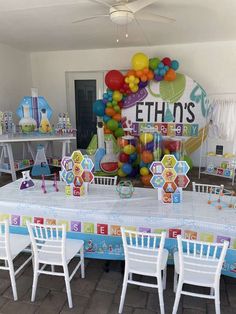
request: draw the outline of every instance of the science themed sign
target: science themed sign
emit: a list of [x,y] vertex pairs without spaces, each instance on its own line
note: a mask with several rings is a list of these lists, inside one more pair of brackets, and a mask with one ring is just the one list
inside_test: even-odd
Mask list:
[[201,134],[203,129],[206,125],[206,117],[208,109],[206,99],[206,93],[200,85],[189,77],[183,74],[177,73],[175,80],[169,82],[164,80],[160,82],[153,80],[144,88],[129,96],[125,99],[122,110],[122,116],[126,121],[127,124],[133,128],[135,134],[139,134],[142,129],[148,126],[157,128],[160,133],[165,136],[174,136],[197,137]]

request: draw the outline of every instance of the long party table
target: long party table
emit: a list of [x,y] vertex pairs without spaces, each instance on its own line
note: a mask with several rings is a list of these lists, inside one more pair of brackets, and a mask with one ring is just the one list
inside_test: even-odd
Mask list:
[[176,236],[181,233],[184,238],[197,239],[212,242],[220,242],[225,239],[229,241],[230,245],[224,265],[223,273],[229,276],[236,277],[236,209],[224,206],[220,211],[217,207],[217,196],[212,196],[212,204],[208,205],[208,194],[185,191],[183,193],[183,202],[179,204],[164,204],[157,200],[157,190],[142,188],[135,188],[132,198],[128,199],[120,199],[115,187],[109,186],[90,185],[88,195],[82,197],[66,196],[64,190],[64,183],[59,181],[59,192],[55,192],[52,186],[53,182],[47,181],[47,187],[48,193],[44,194],[41,189],[41,182],[36,180],[34,189],[19,191],[20,179],[5,186],[0,189],[0,219],[10,219],[11,225],[11,232],[18,233],[27,233],[26,222],[28,220],[40,223],[53,224],[67,224],[67,237],[85,240],[85,256],[93,258],[112,259],[120,260],[124,258],[122,242],[120,235],[120,226],[124,226],[134,230],[149,232],[160,232],[166,229],[167,235],[166,246],[170,253],[170,262],[173,262],[172,258],[173,252],[177,249]]
[[[30,153],[33,160],[35,160],[35,151],[32,144],[35,143],[45,143],[45,150],[50,149],[53,155],[53,143],[58,142],[62,144],[61,156],[64,157],[68,151],[69,154],[71,140],[75,140],[77,138],[69,134],[60,135],[50,134],[37,134],[31,133],[33,134],[9,134],[0,136],[0,146],[3,150],[0,156],[0,172],[8,173],[12,175],[12,180],[15,181],[16,179],[16,172],[14,162],[14,157],[12,147],[13,143],[23,143],[27,148]],[[10,169],[5,169],[1,167],[1,165],[4,159],[5,155],[9,159],[9,163]]]

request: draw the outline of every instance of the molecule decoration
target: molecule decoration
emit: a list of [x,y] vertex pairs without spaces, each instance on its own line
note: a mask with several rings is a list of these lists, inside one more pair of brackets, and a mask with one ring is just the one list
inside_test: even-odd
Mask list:
[[161,193],[158,193],[160,199],[165,203],[180,203],[182,199],[182,188],[186,188],[190,181],[187,175],[187,173],[190,169],[186,161],[177,161],[174,155],[165,155],[161,161],[155,161],[151,164],[150,169],[153,175],[150,181],[154,189],[158,189]]
[[134,190],[134,189],[133,185],[131,181],[120,181],[119,184],[118,184],[116,189],[119,194],[120,198],[131,198],[133,194]]
[[88,185],[94,180],[94,176],[92,172],[94,166],[93,162],[87,155],[83,155],[80,150],[76,150],[78,151],[74,151],[70,157],[64,157],[61,163],[62,169],[61,176],[64,182],[66,182],[65,193],[69,196],[73,194],[75,196],[82,196],[86,194]]

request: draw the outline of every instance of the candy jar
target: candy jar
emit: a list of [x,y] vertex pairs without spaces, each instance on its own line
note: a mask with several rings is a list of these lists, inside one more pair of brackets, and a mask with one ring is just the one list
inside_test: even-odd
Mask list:
[[162,157],[163,153],[162,146],[162,137],[160,133],[158,133],[156,129],[152,129],[148,128],[148,130],[144,129],[140,135],[140,149],[139,147],[140,155],[140,174],[141,182],[142,182],[144,186],[151,186],[150,181],[152,177],[151,170],[150,172],[150,167],[153,161],[160,161]]
[[135,177],[138,173],[139,167],[139,163],[137,151],[137,138],[131,135],[126,135],[120,138],[119,137],[118,143],[120,150],[118,166],[119,167],[118,174],[119,177],[127,177],[127,176],[131,177]]

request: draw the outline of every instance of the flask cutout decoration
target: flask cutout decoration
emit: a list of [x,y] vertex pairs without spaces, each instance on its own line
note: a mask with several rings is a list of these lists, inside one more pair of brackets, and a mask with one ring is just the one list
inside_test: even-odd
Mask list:
[[22,174],[23,177],[21,182],[20,189],[21,190],[22,190],[33,187],[34,185],[34,183],[31,177],[30,176],[30,172],[28,169],[27,171],[23,171]]
[[40,176],[44,175],[46,176],[51,174],[50,170],[46,157],[44,147],[43,145],[38,145],[37,150],[35,161],[34,165],[32,169],[32,176]]
[[118,168],[118,159],[117,154],[114,154],[113,151],[113,142],[111,141],[105,141],[106,147],[106,153],[101,160],[100,164],[101,170],[107,173],[113,173],[117,172]]
[[52,130],[49,120],[47,116],[47,111],[44,107],[41,111],[41,120],[39,130],[42,133],[48,133],[52,131]]
[[23,116],[19,122],[19,124],[21,128],[22,132],[27,133],[32,132],[36,129],[37,125],[36,120],[31,117],[30,116],[30,111],[29,104],[25,104],[23,105],[22,106],[23,112]]

